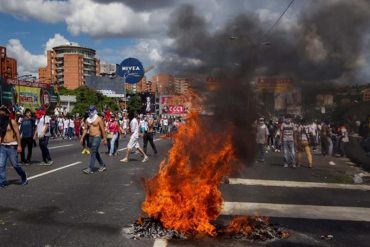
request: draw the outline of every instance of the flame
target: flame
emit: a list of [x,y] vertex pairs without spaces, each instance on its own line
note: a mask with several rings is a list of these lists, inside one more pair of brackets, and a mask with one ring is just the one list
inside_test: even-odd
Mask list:
[[146,198],[142,205],[142,209],[148,216],[158,220],[162,223],[165,228],[172,229],[185,233],[196,234],[208,234],[215,237],[217,234],[215,226],[210,223],[217,218],[221,212],[223,201],[221,194],[218,187],[223,177],[231,172],[231,161],[235,160],[231,139],[230,132],[226,129],[220,133],[216,134],[206,126],[197,112],[190,112],[186,124],[180,127],[178,131],[174,136],[174,143],[167,158],[161,164],[158,174],[145,182],[146,194]]
[[225,233],[230,234],[241,233],[245,235],[250,235],[253,231],[257,223],[260,222],[264,223],[266,225],[270,224],[269,223],[269,218],[267,217],[262,217],[254,216],[250,217],[244,216],[235,216],[230,222],[225,230]]

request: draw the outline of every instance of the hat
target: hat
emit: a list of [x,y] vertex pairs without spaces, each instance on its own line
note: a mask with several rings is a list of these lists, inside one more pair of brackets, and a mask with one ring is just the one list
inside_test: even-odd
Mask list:
[[8,114],[10,114],[10,112],[8,108],[4,105],[0,106],[0,111],[3,111],[7,113]]
[[91,112],[96,111],[96,106],[95,105],[91,105],[89,108],[90,113]]

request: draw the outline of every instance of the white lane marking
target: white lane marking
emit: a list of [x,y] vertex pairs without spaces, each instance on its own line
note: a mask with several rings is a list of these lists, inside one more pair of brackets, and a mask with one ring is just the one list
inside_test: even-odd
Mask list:
[[66,147],[73,146],[73,144],[66,144],[68,145],[64,145],[51,147],[47,148],[50,150],[50,149],[54,149]]
[[[123,151],[128,149],[126,148],[128,147],[117,150],[117,152]],[[158,139],[154,139],[154,143],[155,142],[163,139],[159,138]]]
[[370,186],[368,185],[348,184],[326,183],[309,182],[293,181],[269,180],[249,179],[233,178],[229,178],[229,184],[231,184],[238,185],[236,184],[245,185],[249,185],[268,186],[285,187],[308,188],[318,188],[337,189],[360,190],[364,190],[368,191],[370,190]]
[[370,208],[356,207],[327,206],[307,205],[280,204],[264,203],[236,202],[224,202],[224,206],[221,214],[226,215],[255,215],[275,217],[297,218],[314,219],[338,220],[361,221],[370,222]]
[[167,247],[168,243],[168,240],[164,239],[155,239],[153,247]]
[[29,177],[28,176],[28,180],[31,180],[36,178],[39,177],[52,173],[53,173],[60,170],[65,169],[69,167],[71,167],[82,163],[82,161],[79,161],[68,165],[66,165],[62,167],[57,168],[43,173],[39,174]]

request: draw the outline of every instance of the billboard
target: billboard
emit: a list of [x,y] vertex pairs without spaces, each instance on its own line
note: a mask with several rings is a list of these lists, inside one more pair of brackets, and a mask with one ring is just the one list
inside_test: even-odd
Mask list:
[[1,103],[7,106],[11,106],[17,103],[27,108],[34,110],[41,106],[47,109],[51,106],[55,106],[58,102],[58,95],[54,93],[54,88],[47,84],[36,82],[21,81],[8,79],[0,79],[0,99]]
[[135,84],[139,82],[143,77],[145,73],[145,71],[142,64],[138,59],[134,58],[128,58],[124,60],[123,60],[119,66],[117,68],[117,75],[124,78],[124,82],[131,84]]
[[104,91],[108,93],[115,94],[122,94],[122,96],[125,92],[124,88],[124,84],[122,78],[120,77],[111,78],[106,76],[88,76],[90,77],[86,77],[86,81],[85,85],[88,87],[93,89],[97,91],[101,91],[104,95]]
[[261,92],[265,92],[276,93],[286,92],[290,90],[292,86],[292,80],[288,78],[259,78],[257,82],[257,91]]
[[142,105],[141,113],[144,114],[151,114],[155,113],[155,95],[152,93],[141,93],[139,94],[141,99]]
[[190,100],[188,97],[184,96],[176,96],[169,95],[165,96],[161,96],[160,99],[160,114],[177,115],[184,115],[188,113],[191,105]]

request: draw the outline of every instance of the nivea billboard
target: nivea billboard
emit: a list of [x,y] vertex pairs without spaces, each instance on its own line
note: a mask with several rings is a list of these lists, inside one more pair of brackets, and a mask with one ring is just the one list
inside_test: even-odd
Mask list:
[[117,75],[124,78],[124,82],[131,84],[135,84],[139,82],[143,77],[145,72],[142,64],[138,59],[134,58],[128,58],[124,60],[123,60],[119,66],[118,64],[117,71]]

